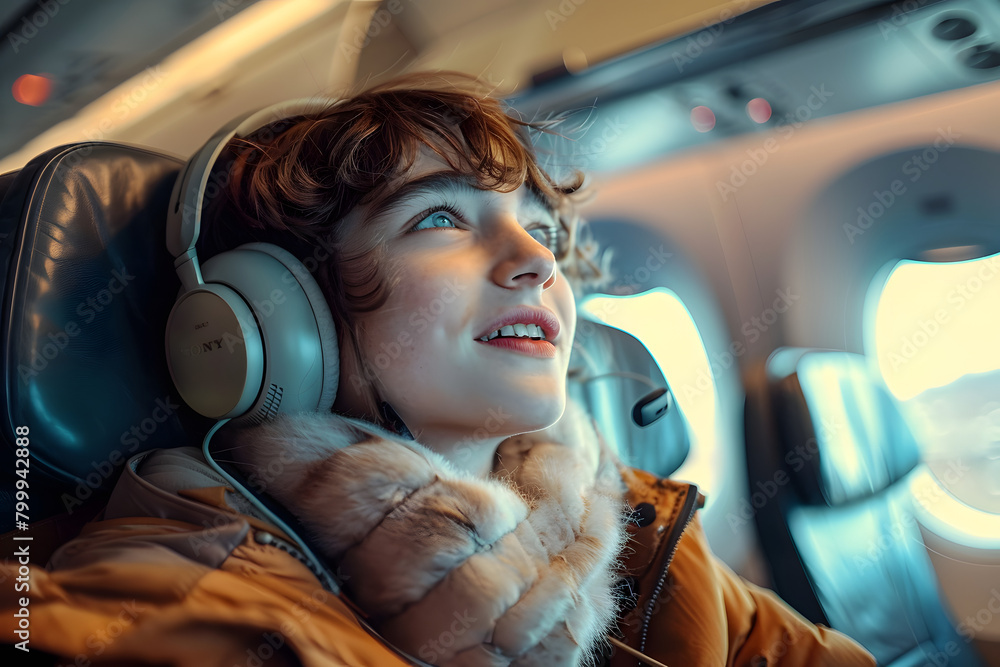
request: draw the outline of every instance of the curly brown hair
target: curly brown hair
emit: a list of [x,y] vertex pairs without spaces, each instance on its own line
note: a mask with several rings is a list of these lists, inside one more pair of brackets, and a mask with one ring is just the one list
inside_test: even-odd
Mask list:
[[[566,252],[557,258],[564,274],[576,287],[601,278],[593,243],[580,241],[581,221],[575,209],[584,176],[574,171],[568,183],[557,183],[540,165],[532,141],[532,132],[553,133],[558,121],[528,122],[516,117],[479,79],[458,73],[419,73],[401,77],[301,115],[277,120],[244,137],[233,140],[218,163],[225,165],[213,176],[229,183],[216,189],[227,193],[226,215],[211,215],[212,202],[206,203],[206,232],[203,236],[206,256],[248,241],[274,242],[296,255],[313,274],[329,302],[341,343],[349,343],[360,368],[364,368],[354,314],[378,309],[385,301],[394,281],[385,267],[382,238],[374,227],[369,234],[348,234],[339,222],[358,206],[375,206],[394,195],[390,184],[412,166],[423,146],[433,151],[457,172],[469,175],[481,189],[509,192],[524,184],[557,212],[566,240]],[[380,415],[373,386],[366,400],[370,414]]]

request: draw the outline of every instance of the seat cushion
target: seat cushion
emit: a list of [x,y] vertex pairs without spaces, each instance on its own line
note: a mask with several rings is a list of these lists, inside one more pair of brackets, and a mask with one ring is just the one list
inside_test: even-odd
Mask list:
[[[3,281],[3,389],[7,414],[2,423],[3,438],[13,445],[15,426],[29,426],[32,458],[32,489],[42,482],[65,485],[54,507],[32,506],[32,519],[70,508],[108,487],[129,455],[151,448],[184,444],[184,420],[191,417],[174,390],[166,364],[163,341],[166,320],[179,286],[165,242],[166,207],[182,160],[136,147],[102,143],[85,143],[55,148],[37,157],[16,174],[0,206],[0,221],[9,234],[0,240],[0,277]],[[43,503],[43,493],[32,492],[32,499]]]

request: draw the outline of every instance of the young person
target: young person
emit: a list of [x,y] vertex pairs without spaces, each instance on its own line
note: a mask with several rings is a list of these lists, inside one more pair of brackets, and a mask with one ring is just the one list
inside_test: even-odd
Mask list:
[[206,254],[254,240],[274,242],[307,261],[330,306],[341,344],[340,384],[332,412],[283,415],[269,424],[220,430],[218,451],[239,464],[254,491],[267,491],[299,520],[343,585],[342,597],[328,593],[283,532],[260,516],[189,448],[155,452],[127,467],[104,516],[56,554],[47,573],[37,572],[35,607],[35,647],[91,663],[381,665],[405,664],[404,654],[439,665],[522,665],[639,664],[696,665],[874,665],[870,655],[845,636],[806,621],[770,592],[743,581],[711,554],[696,514],[702,500],[694,487],[623,467],[581,409],[566,400],[567,371],[577,318],[572,284],[599,276],[592,252],[581,242],[573,200],[581,179],[560,184],[540,167],[530,133],[546,129],[523,122],[468,77],[429,75],[400,79],[232,144],[231,201],[243,212],[211,223]]

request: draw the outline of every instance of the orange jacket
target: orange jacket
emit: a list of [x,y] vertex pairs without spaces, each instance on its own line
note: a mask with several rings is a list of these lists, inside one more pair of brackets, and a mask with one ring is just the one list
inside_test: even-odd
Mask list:
[[[408,664],[371,635],[356,621],[348,602],[324,590],[308,567],[288,551],[287,536],[263,521],[232,509],[240,506],[218,478],[190,488],[167,489],[135,472],[145,453],[129,461],[102,520],[89,523],[80,535],[57,551],[46,569],[30,565],[29,590],[14,590],[19,566],[14,558],[0,568],[2,639],[14,645],[28,637],[28,648],[61,656],[61,664],[85,667],[92,664],[232,666],[291,665],[389,667]],[[696,514],[699,496],[694,486],[657,478],[641,471],[625,470],[629,503],[637,509],[622,587],[636,593],[634,606],[627,602],[620,623],[625,642],[670,667],[701,665],[874,666],[871,656],[846,636],[808,622],[769,592],[743,581],[711,554]],[[609,656],[612,667],[636,666],[639,661],[617,648]]]
[[[629,489],[628,501],[642,519],[630,527],[632,552],[625,561],[626,581],[638,596],[634,608],[623,613],[620,625],[628,645],[669,666],[747,666],[874,667],[875,659],[851,639],[824,626],[813,625],[771,592],[745,581],[712,554],[695,511],[703,502],[695,486],[658,478],[644,471],[628,470],[623,474]],[[618,649],[612,660],[613,667],[636,667],[637,660]]]

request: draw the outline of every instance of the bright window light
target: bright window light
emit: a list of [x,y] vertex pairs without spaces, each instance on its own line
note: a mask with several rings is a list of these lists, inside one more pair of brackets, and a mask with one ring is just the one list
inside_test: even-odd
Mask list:
[[701,336],[689,311],[675,293],[668,289],[660,287],[637,295],[619,296],[593,295],[584,299],[580,309],[599,321],[632,334],[646,345],[670,386],[676,402],[688,422],[691,442],[690,452],[685,462],[671,477],[696,483],[711,499],[718,466],[712,460],[717,440],[717,391],[708,356]]
[[936,534],[948,537],[961,544],[981,549],[995,551],[1000,550],[1000,515],[979,510],[959,501],[950,494],[943,491],[938,481],[926,468],[916,473],[910,481],[911,494],[915,500],[914,506],[922,524]]
[[875,324],[874,339],[879,367],[889,389],[900,400],[908,400],[929,389],[949,385],[965,375],[994,371],[1000,368],[1000,346],[997,342],[1000,331],[1000,254],[985,258],[957,263],[933,263],[902,261],[891,272],[878,299]]
[[[1000,514],[1000,344],[1000,254],[973,260],[947,263],[937,262],[900,261],[888,273],[880,292],[870,294],[865,347],[873,352],[888,389],[902,402],[903,410],[920,444],[929,473],[961,504],[992,514]],[[963,525],[956,514],[954,526],[964,525],[963,534],[970,534],[968,518],[981,515],[966,512]]]

